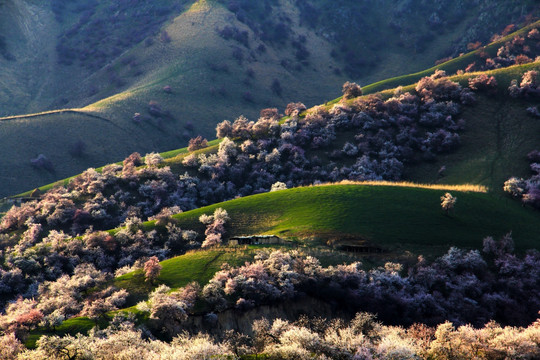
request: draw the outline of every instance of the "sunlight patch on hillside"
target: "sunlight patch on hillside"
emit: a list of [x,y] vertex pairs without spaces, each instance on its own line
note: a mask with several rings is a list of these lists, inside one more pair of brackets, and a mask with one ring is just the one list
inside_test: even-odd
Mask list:
[[200,12],[208,10],[210,7],[207,0],[200,0],[191,5],[191,6],[188,11],[189,12]]
[[327,183],[308,186],[308,187],[315,186],[345,185],[358,185],[381,186],[407,187],[414,188],[422,188],[436,190],[458,191],[465,192],[470,192],[487,193],[488,189],[486,186],[473,184],[458,184],[454,185],[444,184],[428,184],[416,183],[404,181],[400,182],[382,181],[355,181],[345,180],[340,182],[334,183]]

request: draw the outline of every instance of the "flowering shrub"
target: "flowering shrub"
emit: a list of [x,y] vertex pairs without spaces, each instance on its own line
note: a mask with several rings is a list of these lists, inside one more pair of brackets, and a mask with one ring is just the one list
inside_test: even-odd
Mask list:
[[153,282],[159,275],[162,268],[157,257],[153,255],[144,265],[145,277],[145,281],[148,281]]
[[486,74],[482,74],[478,76],[473,78],[469,78],[469,87],[474,90],[488,90],[493,89],[497,87],[497,82],[494,76],[489,76]]
[[520,200],[524,203],[532,206],[537,209],[540,209],[540,165],[536,162],[538,159],[538,152],[535,150],[527,154],[530,162],[530,167],[533,173],[531,177],[527,179],[513,177],[507,180],[504,184],[503,190],[511,194],[511,196]]
[[257,320],[252,324],[253,336],[227,331],[223,339],[217,340],[205,334],[191,335],[185,332],[175,337],[169,342],[149,339],[142,331],[135,328],[131,319],[117,315],[108,329],[92,331],[88,336],[44,336],[38,340],[36,350],[27,350],[16,340],[7,335],[0,338],[0,353],[7,359],[22,359],[43,360],[82,356],[88,359],[128,358],[193,360],[198,359],[236,359],[244,355],[274,359],[369,359],[378,360],[401,359],[490,359],[507,358],[534,359],[540,357],[540,320],[526,327],[501,327],[498,323],[491,322],[480,328],[474,328],[468,325],[456,326],[449,321],[432,328],[417,324],[407,328],[381,325],[373,315],[359,312],[352,320],[309,318],[304,317],[294,322],[281,319],[267,320]]
[[357,84],[353,82],[346,82],[343,86],[342,90],[343,94],[343,99],[348,100],[355,98],[362,95],[362,91],[361,87]]
[[[540,276],[540,253],[533,252],[521,259],[512,254],[513,246],[511,236],[507,235],[498,242],[489,237],[484,240],[485,259],[478,251],[466,251],[453,248],[429,265],[422,259],[414,266],[408,269],[408,275],[401,275],[402,265],[389,263],[382,267],[368,271],[363,270],[360,263],[323,268],[317,259],[294,252],[273,251],[259,253],[254,262],[237,268],[224,266],[203,289],[202,298],[219,311],[229,307],[246,308],[306,296],[317,298],[327,302],[339,304],[340,308],[352,311],[366,311],[378,313],[381,319],[388,323],[398,325],[410,325],[418,319],[427,324],[434,325],[449,319],[456,323],[481,325],[493,319],[507,324],[524,325],[534,320],[540,303],[540,292],[538,288]],[[487,262],[488,257],[493,262],[490,269]]]
[[513,80],[511,85],[508,90],[512,97],[536,97],[540,96],[540,92],[538,76],[538,72],[534,70],[531,70],[524,73],[522,77],[521,82],[518,84],[517,80]]
[[212,215],[208,215],[204,214],[200,216],[199,221],[206,225],[206,229],[205,233],[206,237],[201,247],[208,247],[218,245],[221,243],[223,234],[225,233],[225,224],[229,219],[227,211],[221,208],[217,208]]
[[188,151],[192,152],[192,151],[204,148],[208,146],[208,141],[200,135],[195,138],[193,138],[189,140]]

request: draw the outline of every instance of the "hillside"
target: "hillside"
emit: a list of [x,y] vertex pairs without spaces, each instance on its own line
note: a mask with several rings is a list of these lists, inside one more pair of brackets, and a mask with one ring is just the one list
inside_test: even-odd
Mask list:
[[330,185],[291,189],[241,198],[190,211],[174,216],[181,228],[198,229],[203,227],[198,221],[200,214],[207,214],[219,207],[226,209],[231,219],[227,229],[229,236],[257,234],[275,234],[285,238],[306,239],[307,243],[337,245],[345,243],[364,244],[399,252],[404,251],[438,254],[445,252],[450,245],[465,248],[481,248],[484,236],[499,237],[511,231],[516,242],[516,249],[540,248],[540,233],[537,229],[540,215],[507,198],[487,193],[449,190],[458,200],[454,214],[448,216],[440,208],[440,196],[445,193],[444,187],[440,189],[386,185],[379,186],[351,185]]
[[[496,95],[484,95],[478,97],[478,103],[473,107],[469,107],[464,110],[463,117],[467,123],[466,128],[461,137],[461,144],[455,153],[441,156],[436,162],[413,167],[406,178],[412,181],[436,181],[435,175],[442,166],[446,167],[445,176],[437,180],[445,184],[460,183],[470,183],[486,185],[492,191],[502,193],[502,183],[512,176],[528,177],[530,173],[529,162],[526,157],[529,152],[536,149],[540,141],[538,136],[540,129],[539,125],[535,118],[526,113],[526,109],[536,103],[536,99],[515,99],[506,95],[507,87],[513,78],[519,78],[519,72],[526,69],[540,69],[540,64],[522,67],[517,67],[505,70],[496,70],[488,73],[496,78],[500,89]],[[468,75],[454,78],[460,82],[472,75]]]
[[[226,209],[229,219],[226,223],[225,242],[229,237],[262,234],[271,234],[279,236],[286,240],[285,245],[310,249],[342,249],[342,245],[356,245],[373,250],[363,254],[381,261],[421,254],[430,258],[442,255],[452,246],[468,249],[482,249],[482,239],[488,236],[498,238],[511,232],[518,252],[540,247],[539,213],[506,196],[490,193],[483,187],[468,185],[429,185],[381,182],[364,183],[344,182],[345,183],[294,188],[249,196],[214,204],[174,215],[162,216],[158,226],[155,221],[142,223],[130,222],[126,228],[119,228],[103,233],[97,232],[93,241],[91,233],[85,233],[82,237],[70,238],[64,234],[60,235],[66,243],[94,242],[108,233],[118,239],[112,242],[129,247],[113,255],[124,257],[124,252],[136,251],[124,243],[148,237],[152,243],[142,242],[136,252],[156,251],[169,256],[194,247],[178,237],[177,232],[195,230],[198,248],[206,227],[198,220],[202,214],[211,214],[218,208]],[[47,237],[10,248],[9,252],[15,251],[14,256],[31,256],[52,251],[48,247],[51,240],[59,235],[53,231]],[[189,270],[183,265],[175,271],[180,271],[182,280],[163,274],[163,280],[168,286],[176,287],[184,285],[174,285],[174,281],[188,281],[190,276],[200,276],[206,282],[208,266],[197,264],[207,270]],[[448,214],[441,209],[440,197],[448,191],[458,198],[456,208]],[[241,265],[243,257],[236,260],[233,252],[227,252],[223,261],[236,261]],[[164,224],[174,224],[175,231]],[[240,250],[239,255],[248,256]],[[24,237],[30,236],[28,230]],[[210,259],[216,254],[206,256]]]
[[[526,39],[528,32],[540,26],[540,20],[533,23],[507,35],[467,53],[454,58],[432,67],[419,72],[390,78],[370,84],[364,87],[364,93],[373,93],[402,86],[406,86],[419,80],[424,76],[428,76],[437,70],[443,70],[449,74],[455,74],[460,70],[465,70],[468,66],[472,65],[470,72],[479,69],[483,63],[485,64],[487,59],[496,57],[499,49],[514,38],[519,37]],[[535,46],[535,42],[531,41],[529,45]]]
[[1,360],[206,359],[391,360],[400,359],[540,359],[540,2],[533,0],[53,0],[0,0],[0,327]]
[[[1,91],[14,96],[0,106],[2,115],[15,115],[53,109],[60,106],[79,107],[126,90],[154,83],[156,79],[178,81],[196,88],[204,88],[207,84],[197,84],[202,79],[178,78],[189,69],[209,70],[217,58],[223,67],[229,67],[237,82],[243,80],[238,76],[247,69],[237,69],[243,60],[252,66],[258,82],[268,79],[267,88],[271,82],[271,72],[280,69],[297,82],[299,86],[283,88],[285,98],[295,98],[298,93],[309,102],[315,93],[298,82],[299,76],[305,81],[313,81],[310,71],[319,72],[330,85],[320,88],[314,103],[320,102],[348,77],[367,84],[400,73],[409,73],[429,67],[435,60],[466,51],[468,42],[487,42],[493,34],[510,31],[504,27],[530,22],[539,12],[538,6],[529,0],[522,0],[511,5],[502,2],[470,5],[465,13],[462,2],[450,4],[419,4],[398,0],[384,0],[375,8],[345,1],[331,3],[321,0],[311,3],[304,2],[263,1],[255,5],[247,1],[230,2],[224,1],[164,0],[158,4],[146,1],[136,3],[86,0],[55,0],[50,3],[16,0],[3,3],[0,33],[2,40],[0,60],[7,71],[2,74]],[[228,80],[218,70],[214,75],[220,82]],[[380,38],[390,39],[383,48],[377,45]],[[339,78],[331,77],[333,70],[345,73]],[[199,44],[204,40],[205,44],[204,54]],[[242,54],[242,59],[235,55],[233,49]],[[198,66],[187,55],[201,62]]]
[[[527,177],[530,172],[526,154],[537,148],[540,139],[536,134],[540,133],[538,122],[526,112],[526,108],[534,104],[534,98],[513,98],[508,95],[508,87],[513,79],[519,79],[525,71],[540,69],[538,63],[524,65],[478,73],[470,73],[449,77],[467,87],[469,78],[484,74],[494,77],[497,81],[497,92],[493,93],[479,92],[477,98],[477,103],[472,106],[465,106],[459,115],[466,123],[465,131],[460,133],[460,144],[455,151],[440,154],[432,161],[413,164],[406,167],[403,174],[405,180],[424,183],[442,183],[446,184],[469,183],[487,186],[489,190],[502,194],[502,183],[512,176]],[[170,166],[174,173],[183,174],[191,169],[181,164],[190,153],[185,148],[161,154],[165,157],[164,165]],[[325,161],[330,161],[328,154],[342,146],[347,141],[354,141],[353,134],[345,131],[330,148],[323,151],[308,151],[312,154],[319,156]],[[218,140],[209,143],[209,147],[195,152],[211,154],[218,151]],[[28,165],[26,170],[41,174],[45,180],[41,184],[54,176],[43,170],[37,172]],[[395,90],[387,90],[380,93],[385,98],[391,96]],[[43,146],[50,146],[51,150],[59,147],[48,141]],[[69,146],[74,142],[70,142],[64,147],[66,156],[69,156]],[[108,157],[112,158],[112,154],[100,153],[100,160]],[[326,108],[330,110],[339,98],[327,104]],[[415,88],[412,84],[402,89],[409,92]],[[11,162],[15,173],[15,159],[3,159]],[[445,165],[444,177],[439,175],[439,170]],[[90,155],[84,155],[81,160],[90,160]],[[40,189],[51,189],[51,184]],[[92,121],[100,121],[99,119],[88,118]],[[91,165],[89,161],[83,164]],[[36,179],[35,184],[40,185]],[[33,156],[29,152],[27,156]]]
[[[488,234],[498,238],[513,229],[512,234],[518,253],[526,249],[540,248],[539,214],[508,199],[481,192],[460,190],[457,186],[448,188],[458,199],[456,209],[449,217],[440,208],[440,195],[446,191],[443,187],[436,189],[432,186],[414,186],[410,184],[382,185],[341,184],[292,189],[250,196],[175,215],[174,219],[179,227],[200,230],[199,215],[213,212],[218,207],[226,209],[230,217],[227,227],[227,236],[268,233],[294,239],[298,237],[306,239],[281,245],[226,247],[195,251],[163,261],[161,272],[153,283],[147,282],[141,269],[114,278],[114,286],[129,291],[125,311],[134,313],[138,323],[149,324],[148,315],[134,306],[137,302],[148,299],[148,295],[162,283],[176,291],[195,281],[204,287],[225,262],[231,267],[241,267],[245,261],[251,261],[258,250],[297,249],[300,253],[318,258],[323,266],[336,265],[360,260],[369,266],[378,265],[389,259],[407,262],[409,266],[413,266],[419,253],[431,260],[446,253],[451,245],[467,249],[482,249],[482,239]],[[87,333],[97,323],[87,317],[76,317],[65,321],[53,331],[42,328],[32,332],[26,344],[33,348],[39,336]],[[385,249],[383,254],[355,254],[326,249],[326,241],[337,247],[341,245],[368,245]],[[196,319],[208,311],[209,304],[202,300],[189,314]],[[183,325],[200,329],[201,325],[208,331],[213,332],[195,319]],[[219,327],[238,326],[225,323],[228,316],[226,312],[220,315]],[[105,326],[115,313],[110,313],[99,321],[100,326]],[[246,316],[236,309],[235,316],[257,317],[257,313]],[[150,223],[144,225],[145,231],[150,231],[155,227]],[[295,306],[297,300],[288,302],[288,306]]]
[[[169,1],[154,3],[142,2],[135,7],[114,2],[55,1],[50,8],[42,3],[20,0],[5,3],[0,34],[5,39],[4,56],[0,60],[4,70],[0,76],[1,108],[0,130],[26,150],[20,151],[6,145],[1,150],[4,155],[0,167],[13,169],[13,176],[3,175],[2,195],[8,195],[77,173],[88,167],[118,160],[132,152],[164,151],[184,146],[189,138],[198,134],[211,138],[217,122],[244,114],[254,120],[262,107],[282,107],[291,100],[300,100],[309,106],[337,97],[340,84],[349,79],[365,84],[400,74],[414,72],[431,66],[435,60],[466,50],[467,41],[486,41],[493,32],[500,32],[511,21],[523,21],[525,14],[534,14],[537,9],[530,1],[524,1],[521,8],[504,4],[476,6],[464,15],[458,3],[433,9],[433,13],[407,2],[385,1],[360,24],[355,16],[337,21],[337,13],[364,13],[364,5],[341,2],[330,7],[323,1],[314,2],[311,7],[301,0],[291,4],[281,1],[265,2],[251,8],[248,2],[239,2],[239,8],[219,1]],[[88,126],[71,128],[67,133],[66,128],[82,111],[109,120],[116,128],[102,127],[99,119],[83,116]],[[35,171],[27,163],[41,153],[53,163],[55,172]],[[65,152],[64,146],[82,140],[85,145],[84,157],[76,158]],[[77,114],[63,112],[18,118],[15,124],[9,116],[64,108],[77,110]],[[267,20],[262,30],[254,19],[263,19],[266,5],[274,16]],[[105,34],[95,29],[108,21],[117,23]],[[35,147],[25,140],[28,133],[41,135]],[[488,11],[491,18],[471,26],[472,20]],[[380,47],[376,39],[391,37],[397,32],[400,36]],[[401,21],[404,17],[422,25],[413,29]],[[445,28],[430,23],[436,17]],[[13,178],[26,179],[14,183]],[[92,44],[90,49],[80,44]],[[376,25],[370,19],[379,19]]]

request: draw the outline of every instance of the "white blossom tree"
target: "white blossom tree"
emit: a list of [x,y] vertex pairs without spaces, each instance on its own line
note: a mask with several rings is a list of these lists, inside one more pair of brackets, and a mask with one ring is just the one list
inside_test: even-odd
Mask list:
[[454,209],[457,199],[458,198],[453,196],[449,193],[445,193],[445,195],[441,196],[441,206],[447,215],[448,214]]

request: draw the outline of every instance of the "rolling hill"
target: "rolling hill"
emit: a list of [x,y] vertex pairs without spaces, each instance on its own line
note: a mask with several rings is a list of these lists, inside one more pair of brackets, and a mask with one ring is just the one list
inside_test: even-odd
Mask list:
[[[49,5],[26,1],[11,1],[4,4],[0,26],[4,55],[0,60],[4,70],[0,78],[0,115],[0,131],[5,139],[0,167],[12,169],[12,174],[2,174],[2,195],[8,195],[77,173],[88,167],[119,160],[132,152],[165,151],[183,146],[191,136],[199,134],[212,137],[215,124],[224,119],[233,119],[242,114],[254,120],[262,107],[282,107],[291,100],[301,100],[309,106],[334,98],[341,83],[351,78],[362,84],[427,68],[437,59],[464,51],[468,41],[486,41],[492,33],[499,32],[511,21],[524,21],[524,14],[534,14],[537,9],[532,1],[520,1],[521,7],[504,4],[479,4],[464,14],[460,4],[434,6],[431,13],[405,1],[385,1],[370,14],[363,14],[365,4],[314,2],[311,7],[304,2],[265,1],[254,7],[242,0],[236,8],[223,1],[166,1],[158,3],[142,2],[135,7],[110,1],[94,2],[56,0]],[[54,164],[54,171],[35,171],[28,162],[40,154],[46,156]],[[81,140],[86,145],[83,157],[73,157],[64,149]],[[490,20],[471,25],[477,14],[491,15]],[[257,25],[257,21],[265,18],[265,5],[273,16],[267,18],[264,29]],[[117,25],[101,33],[95,29],[109,21]],[[337,21],[338,15],[348,11],[363,17],[350,17]],[[394,36],[393,40],[380,47],[377,39]],[[441,26],[429,23],[431,14],[437,14]],[[402,21],[406,17],[421,25],[413,28]],[[378,84],[374,91],[397,85],[394,80],[383,87]],[[43,111],[66,108],[73,110],[48,113]],[[69,126],[74,121],[83,121],[83,126]],[[408,78],[404,82],[410,83],[418,79]],[[134,122],[134,113],[142,114]],[[79,44],[91,44],[90,49]],[[29,133],[33,142],[26,140]]]
[[[466,107],[461,115],[466,122],[466,129],[461,135],[461,143],[457,151],[447,154],[441,154],[436,161],[407,166],[404,173],[404,179],[415,182],[452,184],[467,183],[487,186],[490,191],[502,194],[502,183],[512,176],[527,177],[530,172],[526,154],[538,147],[540,130],[538,122],[526,112],[526,108],[534,104],[534,99],[517,99],[509,96],[507,89],[513,79],[519,79],[525,71],[540,69],[539,63],[534,63],[480,73],[469,73],[449,77],[466,87],[469,78],[484,74],[495,77],[498,84],[498,91],[492,94],[480,93],[477,98],[477,105]],[[164,165],[170,166],[174,173],[181,174],[190,170],[181,163],[189,153],[186,148],[162,153],[165,160]],[[213,140],[206,149],[198,150],[197,153],[217,153],[219,140]],[[42,170],[40,171],[46,183],[54,178],[52,174]],[[394,90],[383,90],[380,96],[387,97],[392,95]],[[340,144],[346,140],[353,141],[352,134],[344,134]],[[442,165],[446,167],[445,176],[439,177],[438,172]],[[13,169],[12,174],[17,174],[14,159],[4,159],[12,162]],[[45,141],[43,146],[51,146],[51,152],[55,148],[55,144]],[[64,146],[65,155],[69,156],[68,152],[71,141]],[[112,154],[101,152],[102,159],[108,156],[114,161]],[[410,91],[414,89],[414,85],[403,87],[403,91]],[[339,98],[328,103],[327,108],[338,102]],[[40,189],[45,190],[58,183],[52,183]],[[36,173],[28,164],[26,170]],[[10,188],[6,187],[3,193],[7,195]],[[79,159],[89,159],[88,154]],[[106,141],[108,134],[101,134]],[[34,180],[33,184],[39,185],[38,180]],[[83,163],[91,166],[90,161]],[[23,190],[22,185],[16,188]],[[63,179],[60,184],[67,182]],[[30,152],[26,156],[33,156]],[[123,143],[117,143],[119,147]]]
[[[190,358],[213,357],[239,358],[389,358],[397,354],[429,359],[455,353],[504,354],[507,342],[523,353],[537,354],[538,308],[540,301],[540,175],[514,181],[510,196],[501,187],[510,176],[526,177],[539,172],[540,116],[540,5],[534,0],[501,1],[327,0],[49,0],[0,0],[0,198],[0,223],[0,353],[9,358],[150,357]],[[237,238],[270,234],[275,243]],[[305,102],[288,104],[284,116],[277,110],[293,99]],[[454,195],[450,208],[440,202]]]
[[420,248],[424,253],[431,252],[439,255],[451,246],[467,248],[481,248],[484,236],[498,237],[512,231],[518,249],[538,248],[540,236],[537,225],[540,217],[535,211],[525,208],[508,198],[488,193],[455,190],[449,187],[451,193],[458,197],[455,213],[448,216],[440,208],[440,196],[446,192],[444,185],[439,189],[390,185],[379,185],[343,184],[298,188],[250,196],[221,203],[179,214],[174,216],[181,228],[199,229],[203,227],[198,221],[199,215],[211,213],[217,207],[225,208],[230,215],[229,235],[274,234],[288,238],[313,239],[314,243],[338,245],[349,242],[370,245],[394,251],[413,251]]
[[[254,245],[229,248],[225,247],[194,251],[160,262],[163,268],[155,283],[146,282],[142,269],[114,278],[114,285],[129,291],[127,306],[132,306],[142,300],[146,300],[149,293],[161,283],[175,290],[194,281],[202,285],[206,284],[225,262],[232,266],[240,266],[246,261],[251,261],[260,248],[273,248],[298,249],[302,252],[319,258],[324,266],[361,261],[369,266],[378,265],[388,260],[415,261],[419,253],[429,259],[444,254],[451,245],[467,249],[482,249],[482,239],[486,236],[499,237],[511,231],[518,252],[533,248],[540,248],[539,214],[508,199],[484,192],[483,188],[468,186],[428,186],[408,184],[352,184],[348,183],[291,189],[245,197],[183,213],[173,217],[181,228],[203,230],[198,219],[200,215],[211,213],[218,207],[226,209],[231,219],[227,226],[228,236],[252,234],[276,234],[291,239],[302,239],[280,245]],[[65,335],[88,332],[97,323],[85,317],[76,317],[65,321],[53,331],[42,329],[32,332],[27,341],[26,346],[34,347],[36,339],[45,334]],[[383,254],[363,253],[349,253],[327,248],[327,243],[339,249],[342,245],[368,245],[386,250]],[[440,209],[440,196],[447,190],[458,198],[455,210],[450,216]],[[145,231],[152,230],[155,225],[151,222],[145,224]],[[134,307],[129,307],[127,311],[141,315]]]

